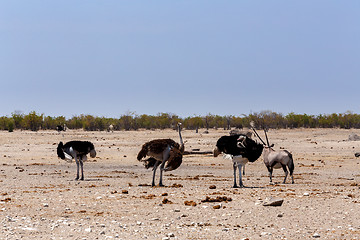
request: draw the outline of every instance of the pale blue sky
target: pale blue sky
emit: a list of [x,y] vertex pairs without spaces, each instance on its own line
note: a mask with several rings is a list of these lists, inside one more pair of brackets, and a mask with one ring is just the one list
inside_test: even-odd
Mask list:
[[269,110],[285,114],[290,112],[312,114],[343,113],[349,110],[360,114],[360,0],[336,1],[329,0],[273,1],[240,0],[226,1],[213,0],[155,1],[86,0],[80,1],[0,0],[0,63],[1,101],[0,116],[8,115],[17,110],[27,113],[34,110],[45,115],[70,117],[82,114],[110,117],[117,117],[130,111],[139,114],[155,115],[160,112],[174,113],[183,117],[209,114],[238,115]]

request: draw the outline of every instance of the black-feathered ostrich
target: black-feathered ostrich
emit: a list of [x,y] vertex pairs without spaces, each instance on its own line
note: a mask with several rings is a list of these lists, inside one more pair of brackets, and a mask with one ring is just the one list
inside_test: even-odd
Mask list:
[[[225,153],[227,157],[231,159],[233,163],[234,177],[234,183],[233,187],[236,188],[240,187],[244,187],[242,180],[242,175],[241,171],[242,167],[244,167],[247,162],[253,162],[257,160],[261,156],[263,149],[263,145],[258,143],[247,136],[243,134],[236,134],[238,135],[227,136],[223,136],[219,138],[216,144],[216,148],[214,150],[214,157],[216,157],[221,153]],[[239,186],[237,185],[236,178],[236,167],[239,171]]]
[[[137,159],[144,162],[144,164],[147,169],[153,167],[153,171],[152,186],[155,187],[155,178],[156,170],[160,164],[160,175],[159,186],[164,186],[162,180],[163,171],[171,171],[177,169],[181,165],[182,161],[182,157],[185,149],[183,140],[181,134],[181,123],[178,124],[178,129],[180,140],[180,144],[171,139],[156,139],[143,144],[142,148],[138,154]],[[147,156],[151,157],[149,159],[141,160]]]
[[81,176],[80,180],[84,180],[83,167],[83,162],[87,160],[87,154],[90,153],[90,157],[95,158],[96,156],[96,152],[94,146],[91,142],[85,141],[70,141],[65,144],[65,146],[61,141],[58,145],[57,149],[57,153],[58,157],[64,160],[66,159],[70,160],[75,159],[75,161],[77,165],[77,176],[75,180],[79,180],[79,167],[81,167]]

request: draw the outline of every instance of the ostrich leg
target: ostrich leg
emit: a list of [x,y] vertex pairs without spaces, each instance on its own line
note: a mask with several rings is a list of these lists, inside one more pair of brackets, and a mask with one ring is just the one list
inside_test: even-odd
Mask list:
[[242,170],[241,172],[242,168],[242,165],[240,164],[238,164],[239,174],[239,182],[240,188],[243,188],[244,186],[242,180]]
[[163,155],[163,161],[161,162],[160,169],[160,175],[159,186],[162,187],[164,186],[162,180],[164,168],[166,161],[169,159],[170,155],[171,147],[169,146],[164,150]]
[[79,180],[79,169],[80,165],[79,167],[80,162],[79,164],[79,158],[78,160],[77,156],[74,157],[77,167],[77,175],[75,179],[75,180]]
[[156,162],[153,168],[153,174],[152,183],[152,187],[156,186],[155,185],[155,177],[156,171],[160,163],[160,161],[156,161]]
[[79,160],[79,161],[81,169],[81,176],[80,180],[84,180],[83,166],[83,162],[81,157]]
[[233,163],[234,177],[234,183],[233,188],[238,188],[236,181],[236,163]]

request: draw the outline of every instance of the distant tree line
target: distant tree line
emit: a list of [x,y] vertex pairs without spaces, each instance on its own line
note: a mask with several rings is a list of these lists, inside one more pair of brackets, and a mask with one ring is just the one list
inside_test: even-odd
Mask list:
[[134,113],[128,113],[116,118],[99,117],[90,115],[80,115],[67,119],[63,116],[54,117],[48,116],[44,116],[33,111],[27,114],[19,112],[15,112],[10,116],[4,116],[0,117],[0,130],[5,130],[11,132],[16,129],[37,131],[41,129],[56,129],[57,126],[66,124],[66,127],[70,129],[83,129],[89,131],[106,131],[111,124],[114,130],[160,129],[165,129],[170,128],[175,129],[178,122],[182,122],[184,128],[193,130],[201,128],[212,129],[224,129],[249,127],[252,120],[257,128],[320,128],[360,128],[360,115],[349,112],[339,114],[315,115],[300,114],[290,113],[286,115],[270,111],[263,111],[259,113],[252,113],[248,115],[234,116],[222,116],[209,114],[205,116],[196,116],[181,118],[175,114],[165,113],[160,113],[155,116],[143,114],[144,115],[138,115]]

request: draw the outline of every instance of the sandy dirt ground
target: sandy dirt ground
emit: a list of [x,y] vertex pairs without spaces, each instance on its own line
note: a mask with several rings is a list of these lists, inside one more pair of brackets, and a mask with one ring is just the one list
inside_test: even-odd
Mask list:
[[[288,179],[287,184],[282,184],[283,174],[282,169],[274,170],[274,184],[270,185],[267,171],[262,158],[246,166],[246,174],[243,179],[246,188],[234,189],[232,163],[220,156],[215,158],[211,155],[186,155],[179,169],[164,174],[164,187],[151,187],[152,170],[144,168],[141,162],[137,161],[136,156],[144,142],[158,138],[172,138],[179,141],[177,132],[172,130],[103,132],[68,131],[60,134],[54,131],[29,132],[31,131],[0,132],[0,239],[271,239],[360,239],[360,159],[355,158],[354,153],[360,150],[360,141],[347,141],[350,133],[360,134],[360,130],[328,129],[298,129],[294,130],[270,130],[269,136],[276,149],[285,148],[293,154],[295,163],[295,185]],[[97,157],[84,163],[85,181],[75,181],[76,165],[57,158],[56,149],[58,142],[71,140],[88,140],[93,142],[97,151]],[[199,132],[184,130],[183,137],[186,142],[186,150],[197,149],[204,151],[212,151],[218,138],[223,135],[228,135],[228,131],[211,129],[207,135],[202,128]],[[267,197],[283,198],[284,202],[280,207],[262,206]],[[225,200],[221,202],[205,202],[206,198]]]

